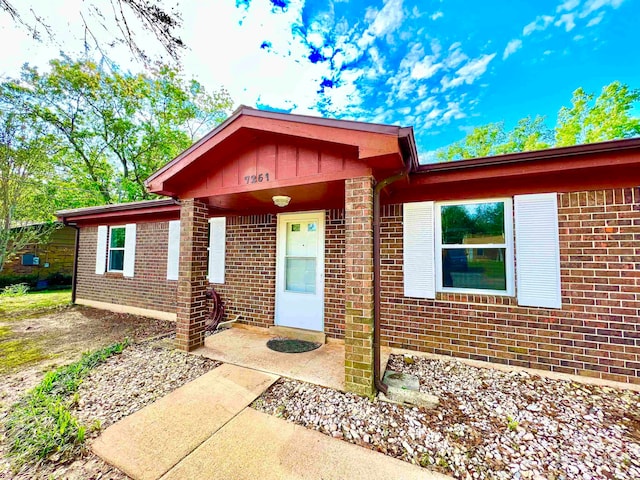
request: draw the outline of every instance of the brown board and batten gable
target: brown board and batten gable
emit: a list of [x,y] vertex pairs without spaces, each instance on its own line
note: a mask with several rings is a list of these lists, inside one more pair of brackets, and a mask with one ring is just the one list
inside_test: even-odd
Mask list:
[[412,129],[392,126],[265,112],[242,106],[225,122],[147,180],[146,185],[150,192],[182,198],[208,198],[209,208],[236,211],[262,209],[269,204],[273,195],[285,194],[304,201],[296,206],[303,209],[328,200],[334,204],[322,204],[328,207],[341,205],[344,201],[344,179],[368,175],[383,178],[404,168],[406,160],[417,164]]

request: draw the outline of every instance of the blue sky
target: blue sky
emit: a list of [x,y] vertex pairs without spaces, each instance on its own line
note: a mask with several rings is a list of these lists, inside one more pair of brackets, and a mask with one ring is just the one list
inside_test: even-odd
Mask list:
[[[181,35],[190,48],[183,57],[183,72],[197,78],[209,88],[226,87],[237,104],[331,117],[414,126],[419,150],[425,158],[428,153],[459,139],[475,126],[504,120],[508,128],[524,116],[542,114],[552,127],[560,106],[569,104],[572,91],[581,86],[594,93],[615,79],[640,89],[640,65],[638,61],[640,2],[631,0],[493,1],[472,2],[461,0],[425,1],[397,0],[363,1],[219,0],[211,2],[183,2],[178,6],[185,23]],[[74,22],[70,12],[86,3],[79,0],[51,1],[52,18],[64,11],[57,28],[71,36],[55,45],[36,44],[20,37],[5,20],[0,26],[1,35],[16,35],[17,50],[4,54],[4,74],[13,75],[25,60],[43,65],[61,49],[73,54],[73,41],[79,41],[80,33],[72,35]],[[140,68],[129,62],[125,52],[113,51],[117,61],[131,69]]]

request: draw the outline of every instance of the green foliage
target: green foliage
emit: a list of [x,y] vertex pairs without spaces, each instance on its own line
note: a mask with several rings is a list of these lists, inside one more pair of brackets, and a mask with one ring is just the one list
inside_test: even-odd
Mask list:
[[557,146],[566,146],[640,136],[640,119],[630,115],[633,109],[640,101],[640,90],[632,89],[616,81],[604,87],[598,97],[579,88],[573,94],[570,107],[562,107],[559,111],[555,130],[550,129],[545,122],[545,118],[540,116],[522,118],[512,130],[506,130],[504,123],[493,123],[475,128],[463,139],[437,152],[436,158],[441,161],[446,161],[490,156],[515,152],[532,151]]
[[578,88],[573,94],[570,108],[564,107],[560,110],[556,130],[556,146],[565,146],[583,143],[590,143],[620,138],[628,138],[640,135],[640,118],[631,117],[630,113],[634,105],[640,101],[640,90],[632,89],[616,81],[603,88],[601,94],[596,98],[594,94],[586,93],[583,88]]
[[31,125],[28,117],[21,112],[13,112],[0,107],[0,199],[0,273],[5,263],[13,257],[27,245],[44,241],[57,226],[51,223],[37,226],[21,225],[19,221],[25,218],[31,220],[51,220],[51,212],[46,209],[47,202],[34,202],[33,200],[46,178],[53,170],[48,160],[49,146],[47,140],[42,137],[40,129]]
[[32,122],[40,126],[55,147],[54,162],[56,174],[41,186],[39,199],[49,198],[50,208],[57,209],[96,205],[149,198],[143,180],[186,148],[196,139],[224,119],[232,107],[228,92],[221,90],[210,94],[195,80],[187,81],[174,69],[164,66],[156,69],[149,75],[125,73],[88,60],[74,60],[64,57],[50,62],[50,71],[42,73],[29,66],[22,67],[22,79],[3,83],[1,92],[2,100],[12,111],[26,111]]
[[0,296],[9,297],[13,297],[22,296],[27,294],[29,290],[29,286],[25,283],[19,283],[4,287],[2,291],[0,292]]
[[507,416],[507,426],[510,432],[511,431],[515,431],[517,430],[519,426],[519,422],[512,417],[511,416]]
[[27,274],[23,275],[13,274],[0,276],[0,289],[9,286],[20,283],[27,284],[32,290],[38,288],[38,282],[43,280],[46,281],[47,288],[66,288],[72,285],[72,275],[60,273],[54,273],[44,277],[37,273],[33,274]]
[[49,461],[67,461],[73,458],[81,451],[85,440],[86,430],[71,413],[70,409],[77,400],[76,393],[83,379],[91,370],[114,354],[121,353],[128,344],[128,339],[92,353],[86,354],[78,361],[48,373],[41,382],[15,405],[11,409],[6,424],[6,437],[9,449],[9,455],[17,468],[26,462]]

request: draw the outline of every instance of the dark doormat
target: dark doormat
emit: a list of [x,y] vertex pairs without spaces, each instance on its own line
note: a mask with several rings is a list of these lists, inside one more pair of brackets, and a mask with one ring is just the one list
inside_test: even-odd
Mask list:
[[322,345],[319,343],[302,340],[285,338],[276,338],[268,340],[267,347],[272,350],[285,353],[299,353],[311,351],[318,348]]

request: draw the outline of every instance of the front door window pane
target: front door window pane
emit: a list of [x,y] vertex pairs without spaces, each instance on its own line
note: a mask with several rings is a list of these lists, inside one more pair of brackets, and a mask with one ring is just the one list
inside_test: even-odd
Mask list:
[[316,226],[316,222],[300,222],[290,224],[287,230],[285,265],[285,289],[290,292],[305,293],[316,293],[316,261],[318,246],[318,234]]
[[286,259],[286,290],[291,292],[304,293],[315,293],[316,289],[316,258],[292,258],[290,257]]

